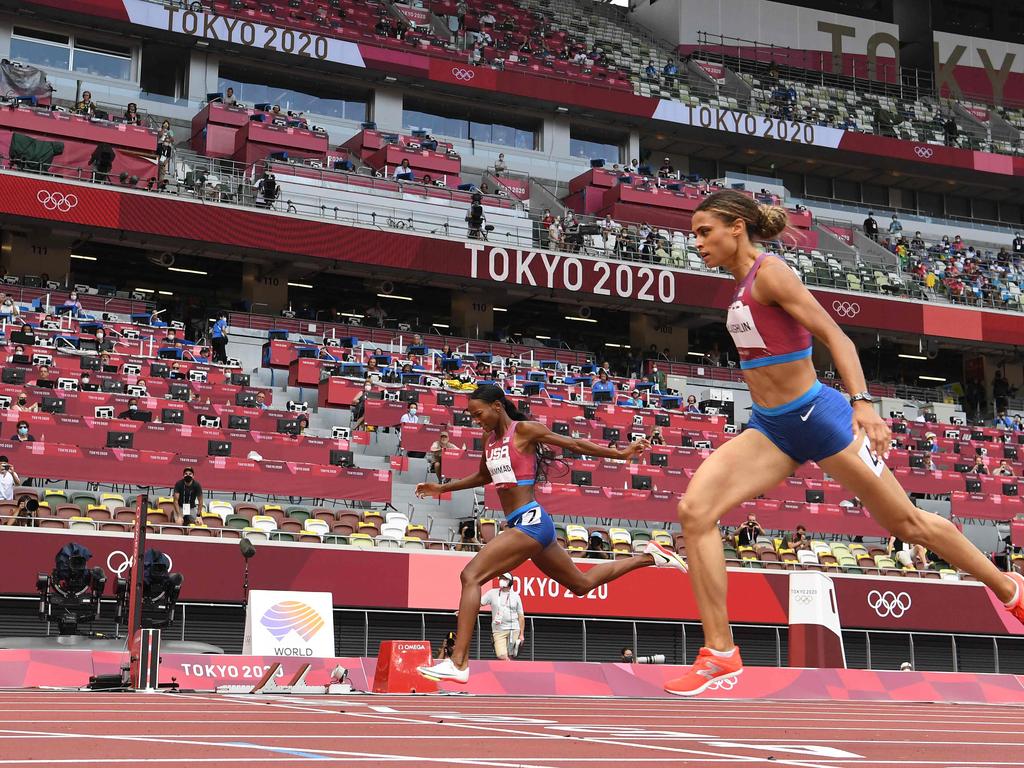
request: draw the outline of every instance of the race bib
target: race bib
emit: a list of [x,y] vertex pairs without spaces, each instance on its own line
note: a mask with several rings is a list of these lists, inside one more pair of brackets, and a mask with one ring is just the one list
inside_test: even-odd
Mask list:
[[885,466],[881,458],[876,456],[870,449],[870,442],[866,435],[858,454],[867,466],[873,471],[876,476],[880,476]]
[[750,307],[737,300],[729,307],[727,317],[727,328],[735,344],[738,349],[763,349],[767,346],[755,325],[751,314]]
[[496,484],[517,483],[517,479],[513,470],[509,454],[509,446],[506,444],[495,447],[487,452],[486,465],[493,482]]
[[532,526],[540,523],[542,518],[542,511],[538,506],[523,513],[519,520],[519,526]]

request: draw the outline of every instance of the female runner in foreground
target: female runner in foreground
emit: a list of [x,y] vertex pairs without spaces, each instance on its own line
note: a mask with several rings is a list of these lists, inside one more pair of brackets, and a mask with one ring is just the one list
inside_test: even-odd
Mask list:
[[[782,259],[763,253],[752,241],[773,239],[787,227],[783,208],[762,205],[732,189],[710,195],[697,207],[691,223],[703,262],[710,268],[722,267],[734,276],[737,286],[727,314],[727,327],[735,343],[753,402],[749,428],[713,452],[696,471],[678,508],[685,538],[689,572],[707,643],[685,675],[664,684],[668,692],[680,695],[697,695],[716,679],[738,677],[743,665],[731,635],[726,604],[727,574],[717,520],[740,504],[774,488],[806,461],[812,461],[863,501],[873,518],[901,540],[921,545],[984,582],[1016,617],[1024,623],[1024,576],[1002,573],[946,519],[917,509],[882,461],[890,449],[890,429],[874,410],[855,347]],[[818,382],[811,359],[811,335],[827,345],[850,398]]]
[[540,423],[526,420],[506,398],[503,391],[495,385],[486,384],[479,387],[470,395],[468,409],[470,416],[484,431],[485,444],[479,471],[473,476],[443,484],[425,483],[417,485],[416,494],[421,498],[494,483],[506,517],[507,529],[484,546],[461,572],[462,591],[459,609],[455,647],[449,657],[431,666],[418,667],[418,671],[427,678],[466,683],[469,677],[468,651],[480,608],[481,585],[531,559],[541,571],[579,596],[638,568],[649,566],[673,567],[685,572],[685,565],[680,557],[653,541],[647,543],[644,553],[625,559],[608,562],[581,572],[555,538],[555,529],[550,516],[534,499],[533,485],[553,458],[542,446],[556,446],[584,455],[627,460],[648,448],[646,440],[636,441],[623,450],[602,447],[591,442],[553,433]]

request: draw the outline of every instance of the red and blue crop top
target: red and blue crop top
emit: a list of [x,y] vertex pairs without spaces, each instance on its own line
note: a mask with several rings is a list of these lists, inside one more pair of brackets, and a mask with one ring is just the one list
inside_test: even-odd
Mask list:
[[501,439],[492,438],[485,447],[485,460],[488,471],[496,488],[500,490],[523,485],[534,485],[536,476],[536,455],[524,454],[515,447],[514,435],[519,422],[513,420]]
[[812,338],[810,332],[781,307],[761,304],[752,296],[754,280],[761,265],[769,254],[761,253],[737,288],[728,309],[727,328],[736,346],[742,369],[754,368],[793,361],[809,357],[812,352]]

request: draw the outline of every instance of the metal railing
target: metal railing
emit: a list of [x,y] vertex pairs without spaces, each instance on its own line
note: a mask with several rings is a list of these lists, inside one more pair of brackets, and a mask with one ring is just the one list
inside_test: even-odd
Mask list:
[[[346,203],[314,194],[267,200],[258,194],[253,175],[257,167],[312,169],[309,165],[295,165],[266,161],[244,166],[236,163],[187,154],[179,153],[179,162],[183,164],[189,158],[215,173],[225,173],[227,184],[219,176],[213,185],[209,177],[183,171],[184,165],[162,193],[121,185],[135,193],[187,196],[202,202],[233,205],[389,231],[457,238],[467,228],[464,218],[371,204]],[[496,230],[485,233],[487,242],[523,248],[538,247],[556,252],[574,253],[621,262],[648,264],[685,271],[724,275],[721,270],[710,270],[696,259],[689,259],[687,249],[672,248],[672,231],[665,228],[654,228],[659,235],[657,246],[646,250],[638,246],[624,245],[618,236],[609,248],[610,238],[598,246],[599,235],[575,244],[551,246],[543,228],[537,229],[524,218],[522,231]],[[840,274],[821,275],[804,272],[801,277],[808,286],[856,292],[881,294],[870,286],[859,291]],[[52,165],[44,174],[90,182],[96,174],[89,168]],[[1009,306],[997,301],[955,299],[957,303],[1020,312],[1020,306]],[[347,183],[347,172],[317,168],[318,177]],[[773,250],[794,256],[805,249],[792,246],[768,244]],[[621,232],[639,231],[646,224],[635,222],[617,222]],[[600,224],[600,218],[580,215],[575,218],[582,224]],[[890,293],[919,299],[897,285]],[[9,160],[0,159],[0,170],[10,170]],[[926,296],[927,300],[943,299],[945,294],[933,293]],[[900,272],[901,284],[912,276]],[[386,194],[406,194],[393,189]],[[117,188],[117,179],[106,182]],[[653,180],[659,184],[673,180]],[[370,177],[358,176],[360,182]],[[239,176],[239,167],[245,171]]]

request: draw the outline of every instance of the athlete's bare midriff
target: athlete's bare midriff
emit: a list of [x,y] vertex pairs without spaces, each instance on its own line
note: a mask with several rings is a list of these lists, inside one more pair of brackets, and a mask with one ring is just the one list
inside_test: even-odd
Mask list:
[[744,370],[743,374],[748,386],[753,402],[759,406],[766,408],[773,408],[786,404],[806,393],[818,381],[811,357],[800,360]]

